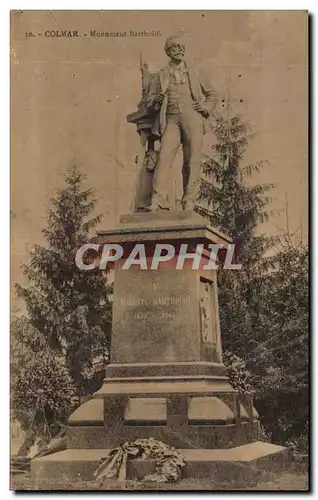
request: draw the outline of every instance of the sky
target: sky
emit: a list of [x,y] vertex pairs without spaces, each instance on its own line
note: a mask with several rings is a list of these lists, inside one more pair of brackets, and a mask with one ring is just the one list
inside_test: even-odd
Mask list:
[[[244,159],[248,163],[266,159],[267,164],[253,183],[274,182],[272,210],[281,211],[258,230],[267,234],[277,234],[288,229],[298,237],[307,238],[308,183],[308,165],[307,14],[303,11],[156,11],[150,12],[122,11],[26,11],[11,13],[11,282],[23,282],[20,265],[28,260],[29,251],[35,243],[43,243],[41,230],[45,225],[50,199],[63,182],[63,174],[73,160],[88,174],[87,185],[96,188],[98,201],[96,211],[105,215],[99,229],[118,226],[119,215],[129,213],[137,174],[135,160],[140,140],[133,125],[126,122],[126,115],[135,110],[141,94],[139,63],[140,52],[152,72],[160,69],[168,62],[163,49],[166,36],[182,33],[186,46],[186,57],[204,69],[218,93],[220,105],[230,89],[233,111],[250,123],[255,134]],[[102,32],[159,32],[161,36],[91,37],[90,31]],[[77,30],[80,36],[71,38],[45,36],[47,31]],[[177,160],[174,170],[174,182],[180,186],[180,168]],[[213,133],[204,137],[205,152],[214,141]]]

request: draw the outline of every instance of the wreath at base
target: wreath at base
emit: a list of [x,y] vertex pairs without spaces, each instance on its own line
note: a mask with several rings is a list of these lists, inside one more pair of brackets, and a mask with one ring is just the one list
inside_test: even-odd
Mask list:
[[105,479],[116,478],[120,481],[126,480],[127,476],[127,462],[129,458],[138,458],[155,460],[156,470],[153,474],[148,474],[139,480],[144,483],[149,482],[164,483],[175,482],[180,479],[183,468],[186,464],[182,456],[175,449],[160,441],[153,438],[140,439],[130,442],[126,442],[120,446],[111,450],[108,456],[100,460],[99,465],[94,474],[95,480],[98,484],[102,484]]

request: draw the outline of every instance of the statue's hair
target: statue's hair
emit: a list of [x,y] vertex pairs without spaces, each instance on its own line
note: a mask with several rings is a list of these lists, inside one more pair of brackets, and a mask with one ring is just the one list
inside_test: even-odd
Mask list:
[[[165,52],[167,53],[173,41],[180,40],[180,36],[178,35],[173,35],[171,36],[170,36],[166,39],[164,47]],[[185,49],[185,46],[182,42],[182,44]]]

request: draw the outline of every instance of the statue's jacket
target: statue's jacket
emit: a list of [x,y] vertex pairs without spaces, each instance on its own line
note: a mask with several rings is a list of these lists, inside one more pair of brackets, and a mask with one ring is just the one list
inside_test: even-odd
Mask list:
[[[167,90],[168,90],[170,74],[168,65],[158,72],[152,79],[149,86],[147,98],[147,107],[150,113],[155,113],[155,117],[152,132],[153,136],[161,137],[164,131],[166,124],[166,119],[168,99]],[[215,90],[210,83],[203,71],[193,65],[187,66],[187,70],[191,94],[193,101],[198,101],[206,108],[209,113],[208,117],[203,119],[203,133],[207,133],[214,126],[213,122],[214,118],[213,115],[217,101],[217,95]],[[156,105],[154,102],[155,98],[158,93],[164,93],[165,97],[161,105]]]

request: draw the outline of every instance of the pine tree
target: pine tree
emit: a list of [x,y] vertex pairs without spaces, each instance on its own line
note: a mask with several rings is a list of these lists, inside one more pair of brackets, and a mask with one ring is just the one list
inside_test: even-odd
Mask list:
[[228,104],[226,116],[217,116],[215,130],[216,144],[211,147],[211,154],[204,155],[202,165],[203,175],[200,190],[199,204],[196,209],[199,213],[208,218],[211,224],[230,236],[239,247],[239,259],[242,264],[254,262],[255,254],[262,254],[272,245],[273,240],[263,235],[256,235],[256,230],[260,223],[267,221],[271,212],[267,208],[272,199],[267,192],[275,186],[271,183],[250,185],[250,179],[265,166],[266,161],[262,160],[251,164],[244,164],[244,155],[250,141],[254,135],[249,124],[244,122],[237,116],[231,114],[231,108]]
[[51,200],[51,207],[48,212],[47,226],[42,232],[46,242],[45,246],[35,245],[28,264],[21,267],[29,282],[27,287],[16,285],[17,295],[24,300],[31,325],[44,336],[50,348],[65,356],[67,367],[80,395],[90,392],[96,381],[94,377],[93,364],[97,354],[103,353],[104,357],[108,355],[110,342],[111,306],[105,272],[99,270],[85,271],[78,269],[75,263],[75,253],[78,248],[89,241],[91,232],[101,220],[101,214],[89,219],[95,208],[94,189],[84,189],[83,184],[86,177],[76,166],[71,166],[65,176],[65,185]]
[[207,218],[212,225],[231,237],[236,245],[237,261],[242,264],[242,271],[234,271],[220,270],[218,274],[219,290],[220,316],[224,347],[247,360],[253,355],[254,341],[253,333],[257,318],[257,302],[261,276],[267,263],[265,253],[275,243],[275,238],[255,233],[261,223],[267,220],[271,212],[267,209],[271,199],[268,192],[274,186],[271,183],[252,185],[251,180],[267,163],[263,160],[250,164],[244,164],[244,155],[253,134],[250,126],[232,113],[229,102],[225,114],[217,117],[215,130],[216,144],[211,147],[211,153],[203,157],[203,175],[201,185],[199,203],[195,210]]

